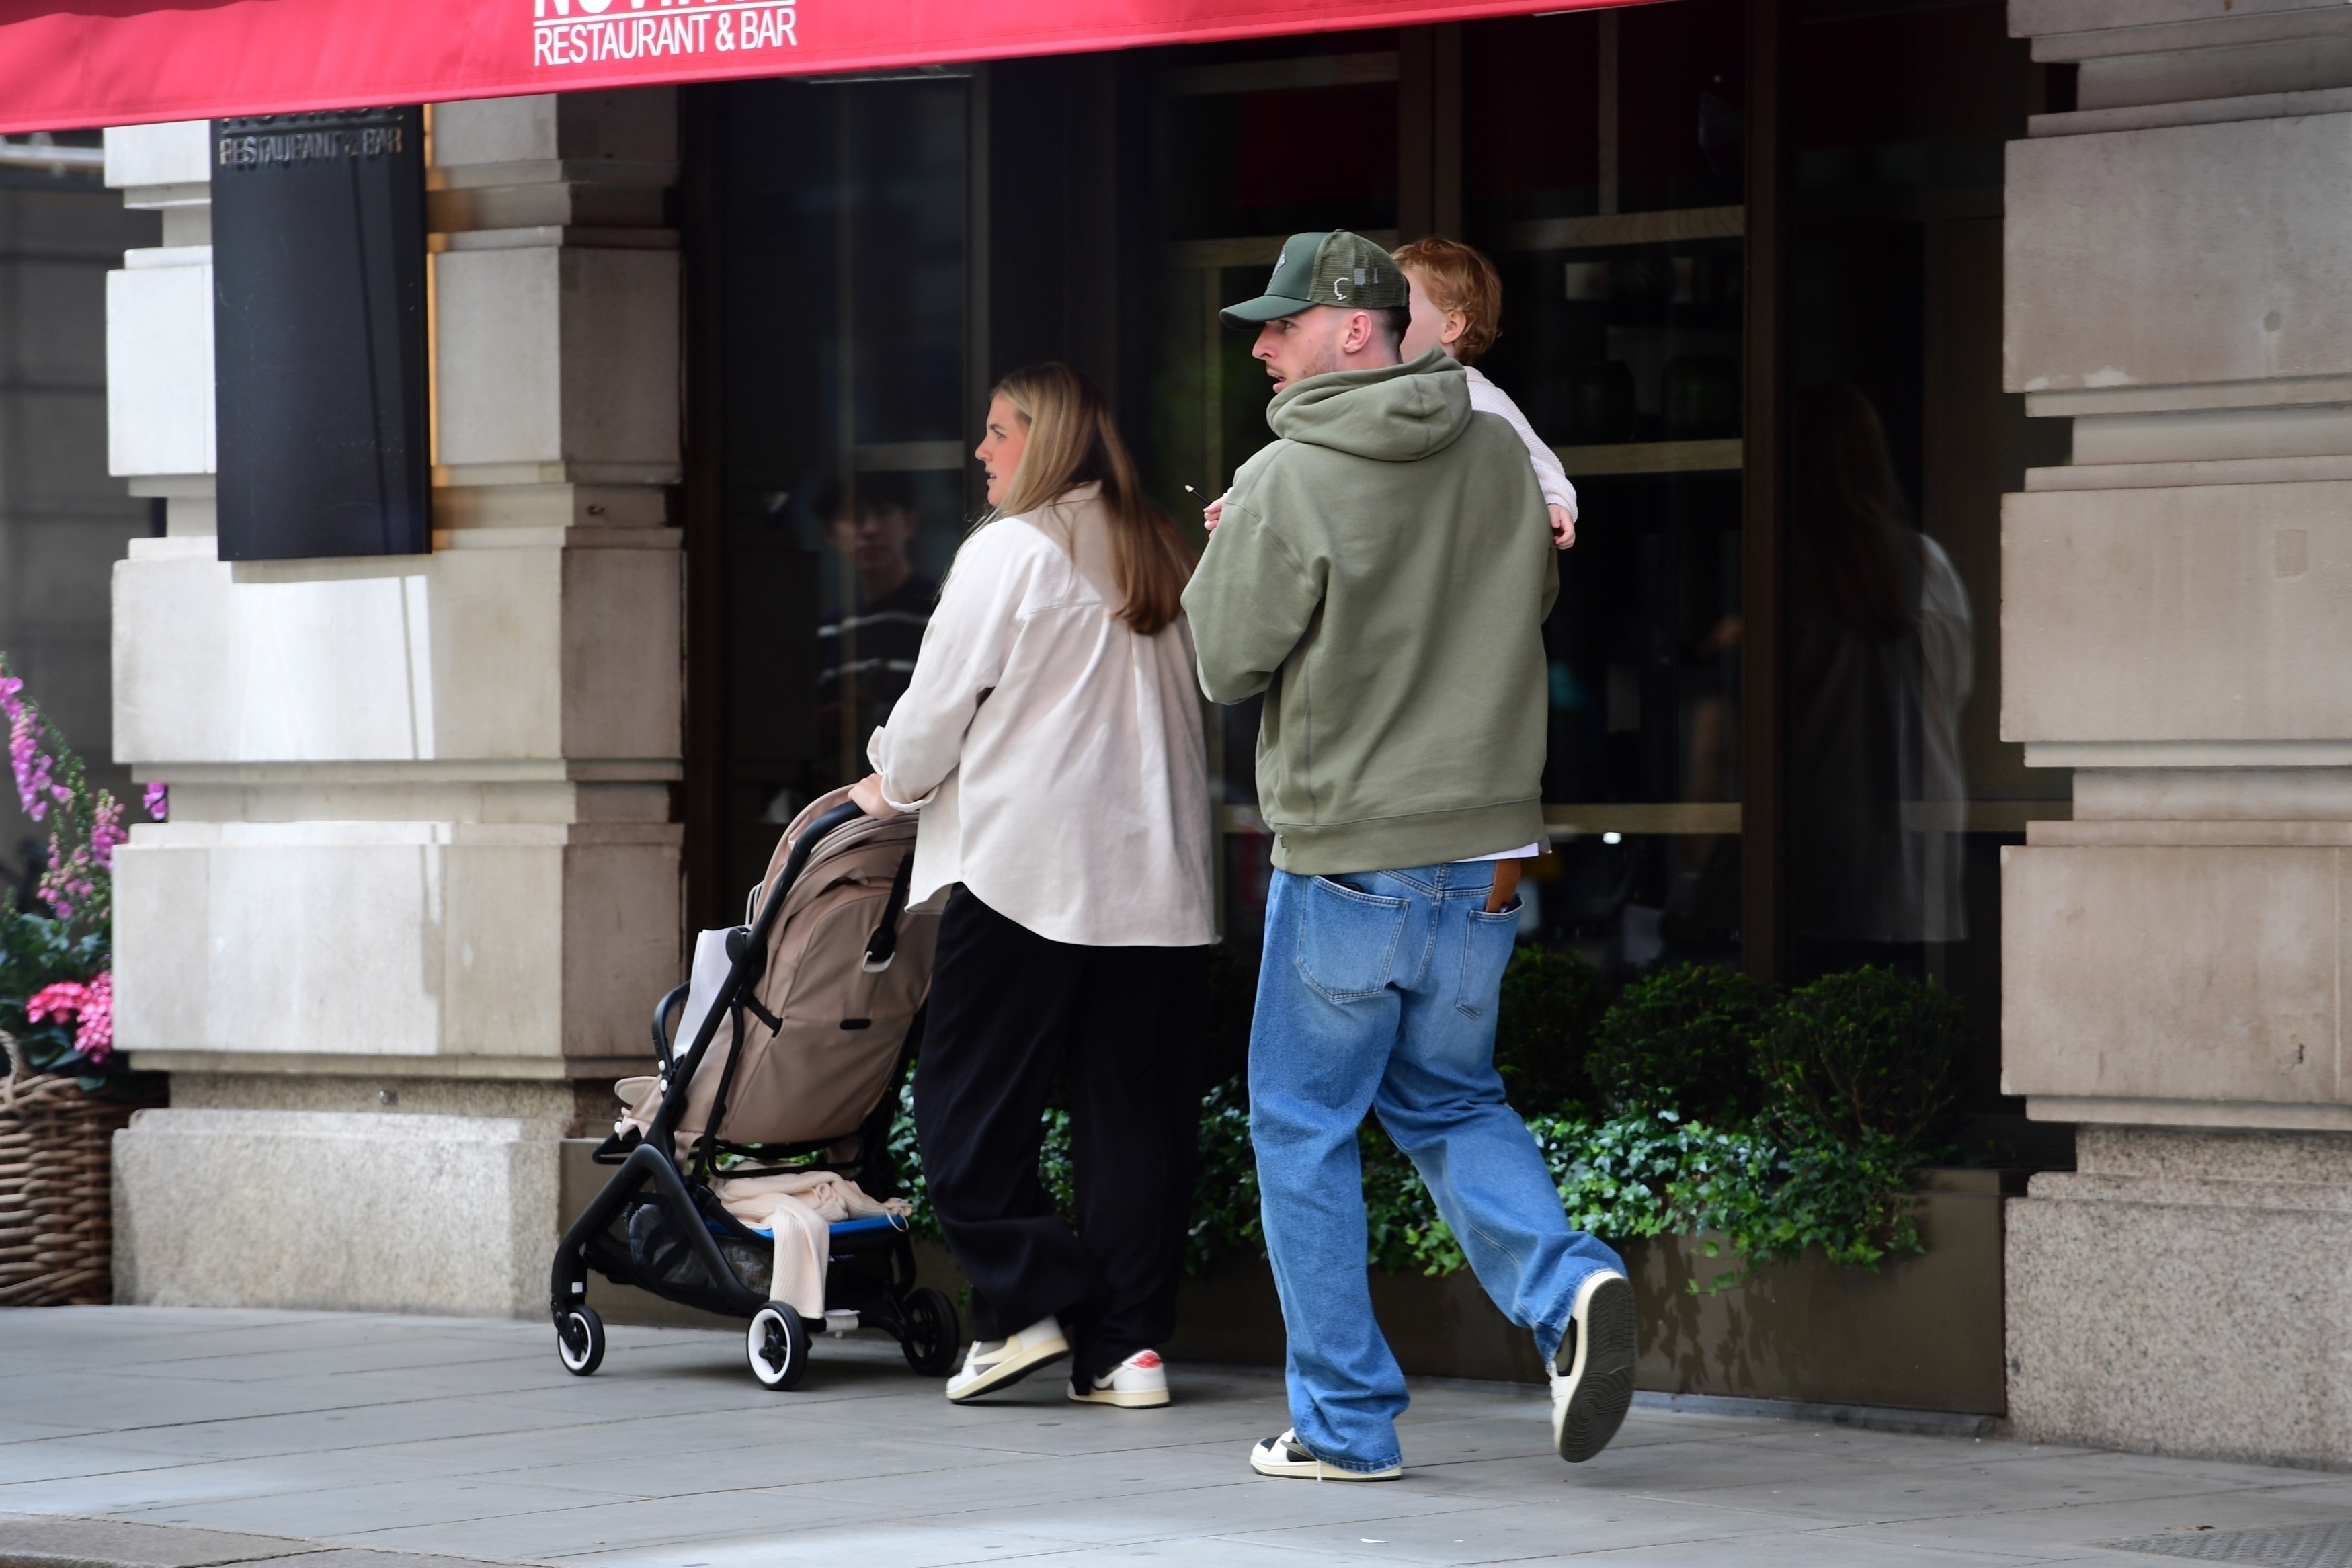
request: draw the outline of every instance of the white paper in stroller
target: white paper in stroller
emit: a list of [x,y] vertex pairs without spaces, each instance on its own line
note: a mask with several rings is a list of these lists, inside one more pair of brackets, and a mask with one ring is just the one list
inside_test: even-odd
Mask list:
[[[718,928],[702,931],[698,937],[689,978],[689,988],[673,1040],[682,1060],[726,983],[732,964],[725,947],[730,929]],[[626,1109],[614,1125],[616,1134],[635,1130],[641,1138],[649,1129],[660,1108],[663,1082],[658,1077],[623,1078],[615,1087]],[[723,1019],[713,1039],[712,1054],[721,1055],[734,1045],[735,1018]]]
[[[698,936],[689,977],[689,990],[674,1040],[681,1054],[691,1046],[727,981],[732,963],[727,950],[728,928],[704,930]],[[733,1045],[734,1018],[722,1019],[719,1032],[714,1035],[713,1053]]]

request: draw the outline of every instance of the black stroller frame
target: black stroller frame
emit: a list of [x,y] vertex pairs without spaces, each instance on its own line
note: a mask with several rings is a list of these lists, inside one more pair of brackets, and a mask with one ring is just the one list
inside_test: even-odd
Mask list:
[[[597,1371],[606,1348],[603,1321],[585,1300],[589,1270],[686,1305],[750,1321],[746,1351],[754,1377],[771,1390],[790,1390],[805,1374],[812,1340],[802,1313],[748,1284],[728,1251],[750,1258],[774,1242],[730,1216],[700,1175],[680,1169],[673,1151],[690,1088],[724,1018],[740,1021],[763,973],[772,927],[812,853],[824,838],[864,814],[845,803],[819,815],[796,840],[751,924],[728,935],[729,973],[681,1061],[673,1055],[667,1016],[689,991],[683,984],[666,995],[654,1010],[653,1036],[663,1075],[662,1103],[645,1137],[632,1145],[613,1137],[595,1152],[600,1163],[619,1165],[616,1173],[571,1225],[558,1245],[551,1272],[550,1308],[564,1367],[582,1377]],[[880,1328],[898,1340],[910,1366],[920,1375],[944,1375],[952,1370],[961,1338],[955,1305],[941,1291],[919,1285],[909,1236],[899,1222],[877,1218],[834,1227],[825,1296],[828,1331],[847,1332],[831,1320],[845,1312],[856,1314],[855,1327]],[[895,1178],[887,1153],[888,1134],[906,1067],[921,1036],[919,1012],[883,1098],[857,1134],[858,1153],[850,1168]],[[707,1170],[739,1051],[722,1074],[696,1164]],[[887,963],[899,897],[895,894],[877,940],[880,962]],[[786,1156],[824,1153],[830,1141],[776,1151]],[[840,1168],[818,1161],[794,1169]]]

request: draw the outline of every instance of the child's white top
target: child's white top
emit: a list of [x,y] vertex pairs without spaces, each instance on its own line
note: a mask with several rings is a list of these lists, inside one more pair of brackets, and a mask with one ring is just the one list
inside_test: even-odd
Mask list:
[[1576,493],[1555,453],[1542,442],[1513,400],[1474,366],[1465,366],[1474,411],[1495,414],[1506,420],[1527,445],[1546,504],[1564,506],[1573,521],[1578,510]]

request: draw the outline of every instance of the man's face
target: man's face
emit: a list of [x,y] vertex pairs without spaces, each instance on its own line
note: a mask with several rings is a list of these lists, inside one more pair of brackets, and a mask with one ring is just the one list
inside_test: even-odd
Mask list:
[[894,505],[861,508],[855,519],[835,517],[829,526],[835,548],[851,556],[858,571],[870,574],[905,562],[908,543],[914,532],[915,519],[906,508]]
[[1296,382],[1344,369],[1350,323],[1363,319],[1363,314],[1328,306],[1311,306],[1295,314],[1264,323],[1252,354],[1265,363],[1276,392]]

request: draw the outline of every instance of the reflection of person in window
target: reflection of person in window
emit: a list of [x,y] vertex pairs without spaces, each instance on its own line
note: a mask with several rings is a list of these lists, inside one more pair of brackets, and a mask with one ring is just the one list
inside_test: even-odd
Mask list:
[[856,475],[853,496],[845,498],[839,480],[829,480],[818,490],[814,507],[836,558],[848,565],[851,587],[841,608],[826,612],[820,624],[819,721],[824,732],[861,754],[866,737],[885,718],[908,685],[939,590],[938,581],[915,570],[908,551],[919,522],[912,486],[904,473]]
[[1790,910],[1797,934],[1821,943],[1884,945],[1954,941],[1966,937],[1961,854],[1966,785],[1958,746],[1958,717],[1972,684],[1972,623],[1967,591],[1945,551],[1907,522],[1880,420],[1866,397],[1850,386],[1827,383],[1800,394],[1789,523],[1790,631],[1788,646]]

